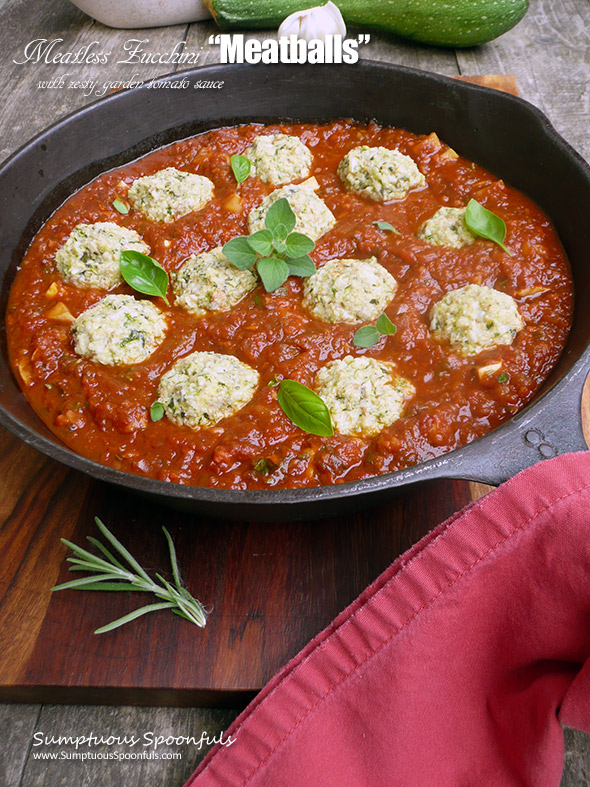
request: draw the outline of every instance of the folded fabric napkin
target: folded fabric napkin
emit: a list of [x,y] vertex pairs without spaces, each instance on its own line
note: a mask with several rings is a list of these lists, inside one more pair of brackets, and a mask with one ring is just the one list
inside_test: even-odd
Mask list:
[[523,787],[559,786],[563,760],[563,737],[560,722],[590,731],[590,452],[561,456],[529,469],[442,524],[398,560],[271,680],[228,730],[235,743],[212,750],[188,782],[189,786],[316,787]]

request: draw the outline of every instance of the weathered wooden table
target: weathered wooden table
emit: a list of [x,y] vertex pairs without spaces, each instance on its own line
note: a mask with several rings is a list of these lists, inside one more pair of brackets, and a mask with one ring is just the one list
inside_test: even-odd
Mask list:
[[[556,5],[549,0],[536,0],[522,23],[498,40],[476,50],[446,50],[423,47],[374,33],[370,44],[362,48],[363,57],[400,63],[450,75],[515,74],[521,95],[541,108],[567,140],[589,160],[590,142],[586,135],[590,112],[590,35],[590,5],[587,0],[567,0]],[[34,705],[0,705],[0,785],[90,785],[181,784],[207,749],[197,752],[194,746],[174,747],[182,758],[118,762],[44,761],[33,758],[33,733],[49,735],[84,735],[93,730],[104,735],[128,735],[149,730],[165,736],[199,735],[206,730],[212,736],[228,726],[236,711],[189,708]],[[38,0],[0,0],[0,160],[54,120],[95,98],[83,89],[39,88],[38,83],[70,70],[62,65],[19,64],[25,44],[35,39],[63,39],[60,50],[75,50],[97,40],[97,49],[118,51],[128,38],[148,38],[150,50],[169,51],[180,41],[185,41],[187,50],[200,51],[200,65],[216,61],[217,48],[207,43],[215,25],[207,23],[143,31],[114,31],[93,22],[64,0],[45,3]],[[18,518],[32,515],[19,509],[23,500],[21,475],[24,467],[40,496],[53,484],[54,491],[60,486],[59,470],[22,446],[6,432],[0,432],[0,518],[4,530]],[[590,785],[590,748],[585,735],[566,731],[567,751],[563,785]],[[145,80],[171,70],[167,65],[118,65],[112,60],[108,66],[89,66],[84,69],[83,80],[128,80],[138,73]],[[5,631],[0,637],[2,653],[26,652],[28,642],[10,641]],[[39,616],[37,607],[47,602],[31,595],[22,614],[34,625]],[[369,572],[356,580],[367,584],[381,568],[376,564],[363,569]],[[337,596],[325,622],[347,601]],[[0,577],[0,598],[4,603],[9,590]],[[66,494],[77,495],[81,489],[73,489]],[[54,516],[59,516],[61,510],[54,505]],[[37,642],[37,653],[44,645]]]

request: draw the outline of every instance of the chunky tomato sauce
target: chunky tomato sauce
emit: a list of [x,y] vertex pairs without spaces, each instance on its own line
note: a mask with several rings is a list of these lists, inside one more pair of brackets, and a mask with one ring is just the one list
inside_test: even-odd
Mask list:
[[[410,466],[468,443],[512,416],[529,400],[552,369],[564,345],[571,321],[572,284],[568,263],[552,225],[534,203],[480,167],[460,157],[436,139],[399,130],[341,120],[327,125],[276,125],[271,128],[299,136],[314,154],[312,172],[321,185],[317,193],[337,218],[336,227],[321,238],[311,256],[318,266],[333,258],[376,258],[400,284],[386,312],[398,330],[368,350],[351,344],[358,325],[323,323],[311,317],[301,305],[303,279],[291,277],[281,289],[267,294],[261,285],[230,311],[199,318],[154,299],[170,320],[166,339],[148,360],[134,367],[108,367],[75,355],[69,323],[61,322],[56,304],[63,303],[75,317],[105,296],[104,290],[83,290],[62,282],[54,264],[55,253],[78,223],[113,221],[137,231],[151,248],[151,254],[169,271],[177,271],[188,256],[222,245],[234,236],[247,234],[247,215],[273,187],[251,177],[238,187],[229,166],[230,155],[242,152],[262,130],[259,124],[220,129],[166,147],[124,167],[101,175],[60,207],[35,238],[16,277],[7,310],[9,350],[14,371],[30,404],[54,433],[74,451],[116,469],[172,482],[234,489],[302,487],[352,481]],[[350,354],[394,361],[400,374],[412,381],[417,391],[401,419],[372,439],[310,436],[289,421],[278,406],[273,378],[291,378],[312,387],[319,366]],[[233,354],[260,372],[261,383],[252,400],[232,417],[200,431],[174,424],[166,418],[152,423],[149,413],[161,375],[177,360],[195,350]],[[428,313],[444,293],[471,283],[482,284],[514,296],[526,324],[513,343],[466,358],[430,336]],[[207,176],[215,183],[215,197],[204,209],[166,225],[149,222],[136,211],[120,216],[111,205],[136,178],[170,166]],[[337,174],[337,165],[348,150],[361,144],[396,148],[415,159],[428,184],[399,201],[382,204],[346,192]],[[481,240],[461,250],[430,246],[414,237],[420,225],[442,205],[462,207],[473,197],[506,221],[509,256],[493,243]],[[503,374],[479,379],[476,368],[501,359]],[[388,220],[402,235],[380,231],[372,221]],[[134,292],[124,284],[113,292]]]

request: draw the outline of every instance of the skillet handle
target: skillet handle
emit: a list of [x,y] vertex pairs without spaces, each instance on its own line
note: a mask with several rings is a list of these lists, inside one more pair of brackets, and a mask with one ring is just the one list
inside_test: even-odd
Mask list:
[[502,483],[526,468],[540,461],[571,452],[588,450],[582,427],[581,402],[584,385],[590,366],[587,357],[569,372],[540,402],[514,417],[499,433],[494,441],[494,432],[481,444],[479,440],[465,447],[458,466],[452,473],[452,477],[494,485]]

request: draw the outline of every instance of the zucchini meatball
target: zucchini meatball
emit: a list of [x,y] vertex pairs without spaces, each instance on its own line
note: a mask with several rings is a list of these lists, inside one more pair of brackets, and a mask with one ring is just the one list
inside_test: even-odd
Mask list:
[[70,234],[66,242],[57,252],[55,257],[57,268],[64,280],[80,288],[91,288],[110,289],[122,282],[119,266],[121,250],[133,250],[146,254],[150,251],[149,247],[136,232],[111,222],[99,222],[92,224],[78,224]]
[[447,342],[462,356],[472,356],[499,345],[510,345],[520,330],[525,326],[514,299],[510,296],[485,286],[475,285],[468,285],[445,294],[432,308],[430,314],[430,329],[437,338]]
[[347,189],[376,201],[387,201],[404,198],[411,189],[425,185],[425,178],[412,158],[394,149],[379,147],[360,146],[349,151],[340,162],[337,172]]
[[94,306],[82,313],[72,324],[72,332],[74,340],[74,348],[77,354],[105,365],[128,365],[140,363],[147,359],[164,339],[167,327],[166,318],[158,308],[149,301],[136,299],[129,295],[108,295]]
[[209,312],[219,312],[228,311],[257,286],[258,281],[256,275],[249,270],[240,270],[231,264],[223,253],[222,248],[219,247],[209,251],[189,257],[177,273],[173,275],[173,289],[176,297],[175,304],[197,316],[202,316]]
[[212,199],[214,192],[214,183],[206,177],[169,167],[148,176],[141,177],[134,181],[128,192],[129,198],[134,208],[142,213],[149,221],[169,223],[191,212],[200,210]]
[[221,420],[234,414],[250,401],[259,384],[259,373],[254,369],[233,356],[209,352],[195,352],[178,361],[161,378],[158,390],[158,400],[162,405],[168,418],[178,425],[183,425],[196,429],[213,425]]
[[467,226],[465,219],[465,208],[441,207],[423,224],[418,232],[417,237],[432,245],[443,246],[449,248],[459,249],[472,244],[476,239]]
[[300,185],[288,185],[274,191],[263,199],[260,205],[252,210],[248,217],[249,229],[251,234],[265,228],[266,211],[277,201],[282,198],[286,198],[296,217],[295,231],[303,234],[315,241],[332,228],[336,222],[335,218],[327,206],[314,192],[318,185],[314,177]]
[[396,292],[397,284],[395,278],[372,257],[366,260],[344,259],[330,260],[311,277],[305,280],[304,289],[303,304],[317,319],[327,322],[361,323],[375,320],[383,311]]
[[256,136],[251,147],[246,150],[244,154],[251,163],[251,174],[273,185],[280,185],[291,181],[308,177],[312,162],[312,157],[309,150],[298,137],[284,134]]
[[371,437],[376,435],[401,417],[407,402],[415,393],[414,385],[402,376],[395,374],[394,364],[370,358],[346,356],[342,359],[328,363],[318,371],[315,380],[315,390],[329,409],[335,430],[341,434],[359,437]]

